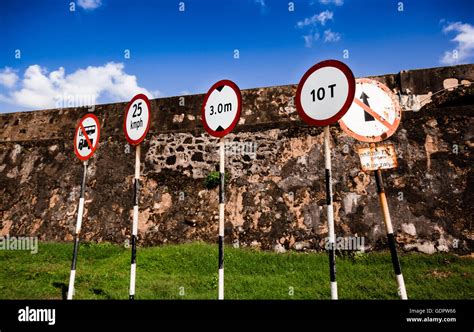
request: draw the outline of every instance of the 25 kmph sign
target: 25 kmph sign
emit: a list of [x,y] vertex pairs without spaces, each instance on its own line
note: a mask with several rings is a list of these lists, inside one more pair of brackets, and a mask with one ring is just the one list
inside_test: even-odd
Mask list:
[[124,132],[127,140],[131,145],[137,145],[141,143],[144,139],[149,129],[151,117],[150,114],[151,107],[148,98],[143,94],[138,94],[130,101],[127,107],[123,125]]

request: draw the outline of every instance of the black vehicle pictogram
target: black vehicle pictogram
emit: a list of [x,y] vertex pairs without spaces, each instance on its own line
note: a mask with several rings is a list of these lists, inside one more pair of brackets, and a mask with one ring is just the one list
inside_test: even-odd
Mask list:
[[[82,148],[86,148],[90,149],[93,147],[89,145],[82,131],[83,130],[79,130],[79,137],[82,137],[79,142],[78,149],[82,151]],[[87,135],[89,138],[91,145],[93,145],[93,139],[89,137],[96,132],[96,125],[92,125],[84,127],[84,129],[87,134]]]

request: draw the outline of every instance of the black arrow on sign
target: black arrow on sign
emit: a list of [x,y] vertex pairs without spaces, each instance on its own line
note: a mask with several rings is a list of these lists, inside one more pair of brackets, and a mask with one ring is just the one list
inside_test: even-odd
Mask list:
[[[360,98],[364,104],[370,107],[368,100],[369,97],[363,92],[362,93],[360,97]],[[364,118],[366,122],[373,121],[375,121],[374,117],[370,114],[365,111],[364,112]]]

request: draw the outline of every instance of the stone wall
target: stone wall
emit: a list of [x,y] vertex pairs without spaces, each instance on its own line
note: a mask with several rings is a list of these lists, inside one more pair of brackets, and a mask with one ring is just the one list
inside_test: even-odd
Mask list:
[[[388,141],[396,146],[399,168],[383,172],[397,240],[403,249],[431,253],[437,251],[472,252],[473,180],[472,165],[474,93],[474,65],[408,71],[377,77],[399,95],[405,110],[398,130]],[[322,129],[307,126],[299,120],[293,101],[296,85],[243,90],[242,119],[234,132],[226,137],[227,148],[226,167],[229,178],[226,187],[226,243],[265,249],[323,250],[327,230],[325,208],[323,145]],[[199,240],[215,242],[217,238],[218,214],[217,189],[206,189],[205,177],[218,166],[217,140],[204,133],[199,116],[203,94],[151,100],[153,116],[150,132],[142,145],[142,186],[140,196],[139,245],[151,245]],[[73,153],[73,136],[76,123],[88,110],[83,108],[0,114],[0,235],[34,235],[45,241],[71,241],[79,194],[82,165]],[[94,110],[101,122],[101,143],[89,166],[82,236],[83,240],[123,243],[129,239],[131,226],[134,148],[127,145],[122,130],[122,119],[126,103],[97,105]],[[337,125],[332,125],[332,136],[336,236],[364,236],[366,250],[386,248],[384,227],[372,175],[361,171],[356,148],[363,145],[345,134]],[[434,93],[463,82],[461,87]]]

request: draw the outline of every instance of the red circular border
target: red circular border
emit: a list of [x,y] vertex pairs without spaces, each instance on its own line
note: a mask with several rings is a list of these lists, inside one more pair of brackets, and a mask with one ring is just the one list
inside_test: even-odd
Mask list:
[[[350,107],[353,101],[355,93],[355,79],[353,74],[351,70],[348,66],[341,62],[337,60],[326,60],[316,64],[309,69],[304,75],[301,79],[298,85],[296,96],[296,104],[297,110],[301,118],[307,123],[311,125],[320,126],[325,126],[336,122],[341,119]],[[317,70],[324,67],[333,67],[337,68],[343,72],[346,77],[348,81],[349,87],[348,95],[346,100],[341,109],[333,116],[329,118],[322,120],[316,120],[310,117],[305,113],[301,103],[301,93],[303,86],[306,82],[309,76]]]
[[[123,128],[127,141],[132,145],[137,145],[141,143],[143,141],[149,130],[151,121],[151,106],[149,100],[146,95],[142,94],[136,94],[127,105],[125,114],[123,122]],[[137,100],[137,99],[141,99],[145,101],[147,105],[149,114],[147,126],[145,131],[143,134],[140,138],[136,140],[132,140],[129,136],[126,129],[126,122],[127,116],[133,102]]]
[[[100,124],[98,119],[94,114],[90,113],[89,113],[84,116],[83,116],[79,122],[79,123],[76,128],[74,138],[74,151],[76,155],[81,161],[85,161],[89,159],[94,153],[96,150],[99,144],[100,134]],[[76,140],[78,132],[79,129],[80,131],[80,125],[85,119],[91,117],[95,120],[95,121],[97,125],[97,136],[96,145],[92,147],[90,154],[86,156],[85,157],[80,155],[77,149]]]
[[[242,106],[242,97],[241,92],[238,86],[233,82],[229,80],[222,80],[215,83],[209,90],[206,95],[203,103],[201,109],[201,117],[205,130],[211,135],[215,137],[222,137],[226,135],[232,131],[236,125],[240,118]],[[205,107],[209,97],[212,92],[218,87],[224,85],[231,87],[237,95],[238,102],[237,109],[237,113],[233,121],[228,128],[222,131],[215,131],[210,128],[207,124],[205,114]]]
[[400,125],[402,112],[398,99],[392,91],[384,84],[378,81],[372,79],[366,78],[360,78],[356,80],[356,84],[358,83],[375,84],[379,88],[389,95],[393,105],[396,112],[396,117],[394,122],[391,126],[396,126],[394,130],[390,129],[386,132],[385,131],[386,137],[382,138],[383,135],[379,136],[363,136],[355,133],[346,125],[342,119],[339,120],[339,124],[341,128],[345,133],[361,142],[375,143],[380,142],[387,139],[393,135],[396,131]]

